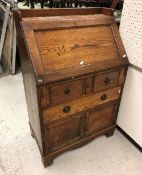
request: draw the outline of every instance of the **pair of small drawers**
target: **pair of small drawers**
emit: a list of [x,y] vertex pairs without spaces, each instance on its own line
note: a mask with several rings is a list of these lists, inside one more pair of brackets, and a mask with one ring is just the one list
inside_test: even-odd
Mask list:
[[[56,85],[57,84],[46,87],[46,86],[41,87],[40,90],[41,107],[44,108],[64,103],[68,101],[70,101],[92,93],[95,93],[109,89],[117,86],[119,82],[120,69],[117,70],[105,73],[99,74],[94,75],[96,76],[90,75],[92,76],[81,78],[83,79],[75,80],[70,82],[66,82],[62,84]],[[105,98],[105,95],[104,97],[101,98]]]

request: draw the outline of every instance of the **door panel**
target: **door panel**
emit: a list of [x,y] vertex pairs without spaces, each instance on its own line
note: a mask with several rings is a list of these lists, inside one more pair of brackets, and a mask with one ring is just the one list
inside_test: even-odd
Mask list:
[[82,115],[76,115],[74,116],[73,116],[69,119],[64,120],[57,122],[58,121],[45,125],[45,134],[48,134],[44,137],[46,137],[46,146],[47,152],[51,152],[56,150],[75,141],[81,138],[81,136],[83,133]]
[[87,112],[86,117],[86,121],[85,125],[86,133],[87,135],[93,133],[97,132],[103,129],[104,128],[108,127],[115,123],[117,108],[117,106],[113,104],[114,105],[112,105],[108,104],[110,105],[105,105],[105,108],[104,106],[97,109],[89,110],[91,111]]

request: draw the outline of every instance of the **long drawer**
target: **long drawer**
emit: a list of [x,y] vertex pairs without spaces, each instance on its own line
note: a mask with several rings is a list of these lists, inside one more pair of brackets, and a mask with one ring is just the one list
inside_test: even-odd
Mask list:
[[78,113],[87,109],[92,108],[95,106],[101,105],[115,100],[119,99],[121,90],[120,86],[115,88],[111,89],[95,94],[84,97],[73,101],[68,102],[63,104],[48,108],[48,109],[42,111],[43,121],[44,123],[48,122],[62,118],[67,117],[76,113]]

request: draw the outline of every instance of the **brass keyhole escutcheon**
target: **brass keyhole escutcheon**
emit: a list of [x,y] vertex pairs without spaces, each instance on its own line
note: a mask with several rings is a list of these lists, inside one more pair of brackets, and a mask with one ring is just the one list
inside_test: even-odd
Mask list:
[[110,83],[112,81],[108,78],[107,77],[104,81],[104,82],[106,85]]
[[67,95],[71,94],[70,93],[70,88],[69,90],[68,88],[64,90],[64,94]]

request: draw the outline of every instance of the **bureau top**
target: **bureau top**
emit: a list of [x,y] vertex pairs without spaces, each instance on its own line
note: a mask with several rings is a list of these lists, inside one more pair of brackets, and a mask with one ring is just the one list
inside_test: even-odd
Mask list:
[[51,16],[26,17],[21,19],[21,26],[23,34],[24,39],[28,53],[30,59],[36,76],[39,82],[50,82],[73,77],[87,74],[93,72],[111,68],[112,67],[120,66],[128,63],[127,57],[115,22],[113,16],[106,15],[102,14],[91,14],[85,15],[81,15]]

